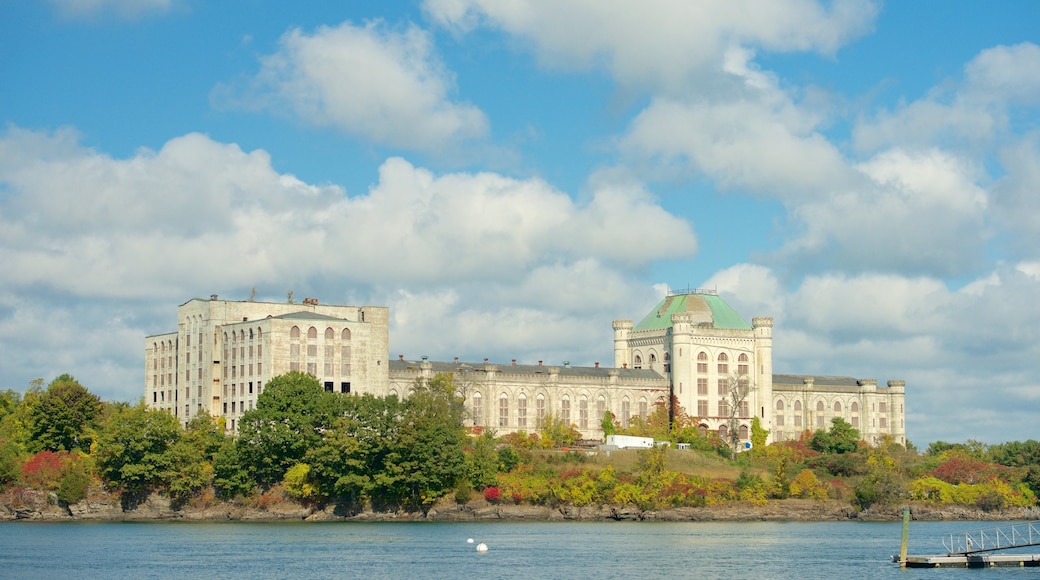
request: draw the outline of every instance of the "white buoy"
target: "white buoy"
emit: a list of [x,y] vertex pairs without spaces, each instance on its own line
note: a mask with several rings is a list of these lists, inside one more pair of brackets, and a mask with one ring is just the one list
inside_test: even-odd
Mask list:
[[482,542],[477,545],[476,550],[477,552],[481,552],[481,553],[489,551],[488,550],[488,546],[484,543]]
[[468,544],[472,544],[474,543],[474,539],[472,538],[468,538],[467,541]]

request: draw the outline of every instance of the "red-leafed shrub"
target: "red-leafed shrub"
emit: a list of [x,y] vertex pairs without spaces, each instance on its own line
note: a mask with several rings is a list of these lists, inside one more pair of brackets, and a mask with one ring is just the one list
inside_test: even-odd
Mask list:
[[972,484],[980,483],[996,477],[1005,479],[1007,468],[962,454],[954,454],[950,453],[939,466],[926,474],[951,484],[959,484],[963,483]]
[[484,489],[484,496],[486,500],[490,502],[495,503],[499,501],[501,495],[500,491],[498,487],[491,486]]
[[43,491],[55,491],[59,486],[63,475],[62,462],[69,454],[64,451],[59,452],[41,451],[28,460],[21,468],[21,479],[26,487]]

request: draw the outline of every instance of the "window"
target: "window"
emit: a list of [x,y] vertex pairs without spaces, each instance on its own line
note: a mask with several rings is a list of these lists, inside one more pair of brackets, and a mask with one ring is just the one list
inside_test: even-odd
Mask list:
[[527,425],[527,399],[525,394],[521,393],[518,398],[517,411],[517,428],[526,429]]
[[569,397],[568,395],[564,395],[561,401],[561,418],[565,426],[569,427],[571,424],[571,410]]
[[729,395],[728,384],[728,379],[717,379],[717,395]]
[[647,418],[648,414],[648,405],[646,397],[641,397],[639,403],[639,415],[641,419],[645,422]]
[[351,338],[351,333],[349,329],[350,328],[344,328],[341,333],[341,339],[345,341],[349,341]]
[[328,326],[324,334],[324,338],[327,340],[334,340],[335,336],[335,334],[332,328]]
[[700,352],[697,357],[697,373],[708,373],[708,356],[706,352]]
[[312,358],[317,356],[317,345],[315,344],[308,344],[307,347],[307,356]]
[[697,405],[697,414],[698,418],[705,418],[709,416],[708,405],[708,400],[698,400]]
[[748,440],[748,426],[744,425],[740,425],[738,432],[739,438],[742,440]]
[[540,428],[544,426],[545,406],[545,400],[544,395],[538,394],[536,398],[536,427]]
[[727,425],[721,425],[718,430],[718,434],[720,438],[724,441],[728,439],[728,430],[726,426]]
[[749,357],[744,352],[738,356],[738,375],[745,376],[749,374]]
[[794,427],[802,427],[802,406],[801,401],[795,401],[793,406],[794,408]]
[[720,417],[729,417],[729,405],[727,399],[720,399],[718,404],[719,414]]
[[842,408],[841,403],[837,401],[836,400],[833,406],[833,409],[836,416],[840,415]]
[[821,428],[825,426],[825,409],[823,401],[818,401],[816,405],[816,427]]
[[291,360],[298,360],[300,353],[300,344],[290,344],[290,354]]
[[589,419],[589,410],[587,397],[583,395],[579,400],[579,428],[584,429],[588,429]]
[[858,403],[854,401],[850,406],[850,415],[851,413],[850,422],[853,428],[859,428],[859,407]]
[[504,427],[508,425],[509,405],[507,394],[501,393],[499,399],[499,419],[498,424],[500,427]]
[[317,329],[313,326],[308,329],[308,331],[307,335],[308,339],[317,339]]
[[775,425],[779,427],[784,425],[784,413],[785,408],[783,400],[776,402]]
[[630,421],[630,400],[626,397],[622,400],[621,407],[621,424],[622,428],[628,428]]
[[636,369],[641,369],[642,367],[642,360],[641,356],[637,354],[634,358],[633,367]]
[[324,354],[325,358],[331,361],[334,357],[334,351],[335,353],[334,345],[330,344],[326,344],[324,350]]
[[290,337],[294,339],[299,339],[301,335],[301,333],[299,327],[295,326],[293,326],[290,331]]
[[350,389],[351,385],[350,382],[341,382],[340,385],[340,392],[343,393],[350,393]]
[[312,362],[308,362],[307,365],[307,373],[316,376],[316,363]]
[[604,396],[600,395],[597,400],[596,409],[596,417],[601,420],[605,417],[606,413],[606,404]]
[[481,426],[483,423],[483,406],[481,392],[475,392],[472,398],[471,409],[471,413],[474,426]]
[[718,374],[723,375],[728,374],[728,355],[725,353],[720,353],[717,358],[717,366]]
[[880,402],[879,405],[879,413],[886,413],[887,411],[887,407],[885,402]]
[[744,417],[749,417],[749,405],[747,401],[742,401],[740,404],[739,416]]
[[324,388],[325,392],[334,392],[334,383],[331,381],[325,381],[324,384]]

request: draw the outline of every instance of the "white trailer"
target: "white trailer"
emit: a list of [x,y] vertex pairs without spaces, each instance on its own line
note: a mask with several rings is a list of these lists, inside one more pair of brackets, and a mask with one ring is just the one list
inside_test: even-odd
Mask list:
[[654,445],[654,439],[649,437],[641,437],[621,435],[607,435],[606,442],[606,446],[614,446],[618,449],[651,449]]

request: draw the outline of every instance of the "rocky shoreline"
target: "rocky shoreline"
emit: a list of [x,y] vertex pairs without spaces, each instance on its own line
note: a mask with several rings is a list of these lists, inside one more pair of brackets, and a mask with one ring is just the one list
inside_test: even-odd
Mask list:
[[[0,502],[0,521],[83,521],[106,522],[129,521],[187,521],[210,522],[224,521],[273,522],[298,521],[450,522],[459,521],[703,521],[780,521],[803,522],[830,521],[897,521],[901,519],[903,506],[879,507],[862,510],[841,501],[772,500],[762,505],[734,502],[705,507],[680,507],[655,510],[641,510],[634,506],[551,506],[495,504],[480,499],[461,505],[446,497],[426,511],[375,511],[369,508],[350,512],[336,505],[318,506],[282,501],[263,507],[230,503],[214,503],[210,505],[174,507],[168,498],[154,494],[131,506],[124,505],[117,496],[95,496],[74,504],[61,503],[51,494],[24,490],[18,497],[18,502]],[[1017,508],[993,512],[967,506],[935,506],[914,503],[911,507],[912,519],[920,521],[1040,521],[1040,508]]]

